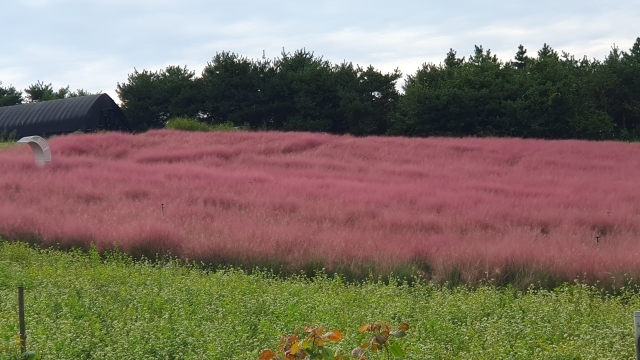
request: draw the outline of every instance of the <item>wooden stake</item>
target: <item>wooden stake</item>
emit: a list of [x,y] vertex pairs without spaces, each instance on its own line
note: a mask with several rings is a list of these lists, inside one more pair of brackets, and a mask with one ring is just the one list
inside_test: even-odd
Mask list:
[[634,319],[635,335],[636,355],[636,359],[640,360],[640,311],[635,311],[634,314]]
[[21,352],[22,354],[26,353],[26,327],[25,323],[24,304],[24,287],[20,286],[18,289],[18,294],[19,316],[20,339],[21,347]]

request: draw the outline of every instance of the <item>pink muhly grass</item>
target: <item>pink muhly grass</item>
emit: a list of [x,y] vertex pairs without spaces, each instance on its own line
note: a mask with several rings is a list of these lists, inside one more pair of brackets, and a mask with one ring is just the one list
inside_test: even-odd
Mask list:
[[29,147],[13,147],[0,151],[0,235],[10,239],[21,239],[50,246],[87,248],[92,241],[101,251],[117,247],[136,256],[164,254],[215,264],[278,267],[279,271],[294,272],[314,267],[366,276],[368,271],[384,274],[409,266],[438,281],[488,281],[525,283],[570,281],[577,278],[606,284],[639,274],[640,192],[636,191],[640,172],[640,145],[609,142],[431,138],[423,139],[336,136],[304,133],[252,132],[196,133],[162,130],[136,135],[116,133],[60,136],[50,139],[53,162],[42,170],[35,167]]

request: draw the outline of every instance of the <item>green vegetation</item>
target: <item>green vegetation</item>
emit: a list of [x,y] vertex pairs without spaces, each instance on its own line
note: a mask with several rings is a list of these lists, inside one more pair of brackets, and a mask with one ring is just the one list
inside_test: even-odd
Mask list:
[[640,292],[623,289],[615,296],[582,285],[567,285],[552,291],[533,290],[523,293],[510,288],[500,289],[484,286],[474,289],[441,287],[433,285],[386,285],[372,281],[357,285],[344,283],[339,277],[332,278],[319,274],[313,279],[298,277],[282,280],[257,271],[250,276],[238,270],[208,271],[171,260],[156,262],[133,262],[129,257],[116,252],[102,257],[96,252],[37,250],[23,244],[0,242],[0,344],[11,344],[18,333],[17,308],[17,287],[24,283],[25,293],[28,349],[51,359],[257,359],[263,349],[276,347],[282,335],[290,333],[299,325],[324,326],[342,331],[343,339],[339,344],[346,354],[368,338],[357,330],[361,324],[379,321],[411,324],[402,345],[408,359],[442,359],[465,358],[488,359],[633,359],[633,311],[640,308]]
[[329,330],[329,328],[321,326],[313,327],[307,326],[295,330],[293,334],[286,335],[282,336],[276,351],[269,349],[265,349],[259,356],[259,360],[274,360],[305,359],[340,360],[347,360],[346,356],[334,351],[328,344],[342,340],[342,333],[338,330]]
[[210,131],[233,131],[237,128],[244,130],[250,130],[250,129],[246,123],[244,126],[235,127],[233,123],[229,121],[226,121],[226,122],[210,125]]
[[[171,129],[187,131],[199,131],[203,132],[212,131],[232,131],[237,130],[233,123],[229,121],[213,125],[209,125],[194,118],[184,117],[177,117],[169,120],[165,126],[166,129]],[[248,130],[247,126],[242,129]]]
[[69,86],[60,88],[55,92],[51,83],[47,84],[43,82],[39,81],[25,89],[26,97],[23,97],[23,93],[12,86],[3,87],[0,80],[0,107],[22,104],[24,102],[31,103],[82,96],[90,95],[94,94],[83,89],[78,89],[75,91],[70,91]]
[[0,107],[5,106],[17,105],[23,102],[22,92],[21,92],[14,87],[10,86],[3,87],[0,80]]
[[5,129],[4,131],[0,131],[0,149],[2,149],[16,144],[17,139],[16,138],[16,131],[8,132]]
[[17,132],[14,130],[10,132],[9,133],[6,129],[2,131],[0,131],[0,143],[4,143],[9,144],[14,143],[17,139],[16,138]]
[[194,118],[182,117],[177,117],[169,120],[164,128],[171,129],[189,131],[201,131],[205,132],[210,130],[210,126],[205,123],[201,122]]
[[26,93],[26,101],[31,103],[75,97],[92,95],[94,94],[83,89],[79,89],[74,92],[70,91],[69,86],[60,88],[55,92],[51,83],[47,84],[43,82],[39,81],[35,84],[33,84],[23,91]]
[[12,146],[17,143],[14,141],[3,141],[1,138],[0,140],[0,149],[6,148]]
[[346,62],[335,65],[305,50],[299,50],[292,53],[283,52],[279,59],[254,61],[230,52],[217,53],[205,67],[200,78],[185,67],[170,66],[158,71],[134,71],[124,83],[119,83],[116,90],[122,102],[123,110],[132,122],[133,130],[142,130],[161,127],[166,119],[179,116],[202,117],[205,122],[212,125],[230,121],[236,126],[248,126],[253,129],[310,131],[364,135],[383,135],[388,127],[389,118],[400,96],[394,84],[401,76],[400,71],[384,74],[370,66],[366,69]]
[[512,60],[501,60],[482,46],[475,46],[470,56],[459,56],[452,48],[441,63],[427,63],[405,79],[402,93],[395,87],[401,76],[399,71],[384,74],[370,66],[366,69],[348,62],[333,64],[305,50],[290,53],[284,52],[276,59],[251,60],[233,53],[223,52],[216,55],[199,76],[185,68],[172,66],[156,71],[134,71],[117,89],[123,108],[137,131],[156,127],[168,117],[197,115],[210,125],[231,120],[237,127],[246,123],[255,129],[326,132],[335,134],[421,136],[499,136],[558,139],[562,138],[632,140],[640,139],[640,37],[626,52],[614,46],[605,59],[577,58],[563,51],[559,52],[546,44],[532,57],[521,44]]

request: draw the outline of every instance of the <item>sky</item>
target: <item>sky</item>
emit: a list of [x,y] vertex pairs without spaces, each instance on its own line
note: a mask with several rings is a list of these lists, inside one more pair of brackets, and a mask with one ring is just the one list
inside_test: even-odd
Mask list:
[[326,0],[320,1],[294,0],[226,0],[4,0],[0,6],[0,80],[3,86],[12,85],[21,90],[38,81],[52,84],[55,89],[69,85],[72,91],[80,88],[93,92],[106,92],[117,101],[116,84],[125,82],[134,69],[159,70],[171,65],[185,66],[199,74],[217,52],[230,51],[249,58],[278,57],[283,50],[290,52],[303,48],[334,63],[351,62],[364,66],[372,65],[385,73],[399,68],[405,76],[413,74],[425,63],[441,63],[451,47],[461,56],[473,54],[474,45],[481,45],[505,61],[512,59],[521,43],[532,56],[546,43],[558,51],[603,60],[614,44],[622,50],[628,50],[640,35],[640,0],[556,0],[522,1],[485,0],[442,1],[388,0]]

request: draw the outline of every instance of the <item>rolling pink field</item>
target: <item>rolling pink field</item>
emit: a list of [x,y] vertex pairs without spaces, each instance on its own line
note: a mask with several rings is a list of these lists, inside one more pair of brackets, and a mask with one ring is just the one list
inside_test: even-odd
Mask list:
[[266,266],[289,273],[317,268],[364,276],[370,271],[379,274],[417,270],[435,281],[472,282],[492,278],[498,283],[518,282],[525,283],[569,281],[579,277],[588,282],[608,284],[640,274],[640,144],[606,142],[436,138],[422,139],[335,136],[320,134],[266,132],[196,133],[160,130],[137,135],[114,133],[55,137],[49,141],[53,162],[43,169],[36,169],[29,146],[15,146],[0,151],[0,235],[8,239],[19,239],[56,247],[87,246],[93,241],[101,251],[116,247],[137,256],[167,253],[216,265]]

